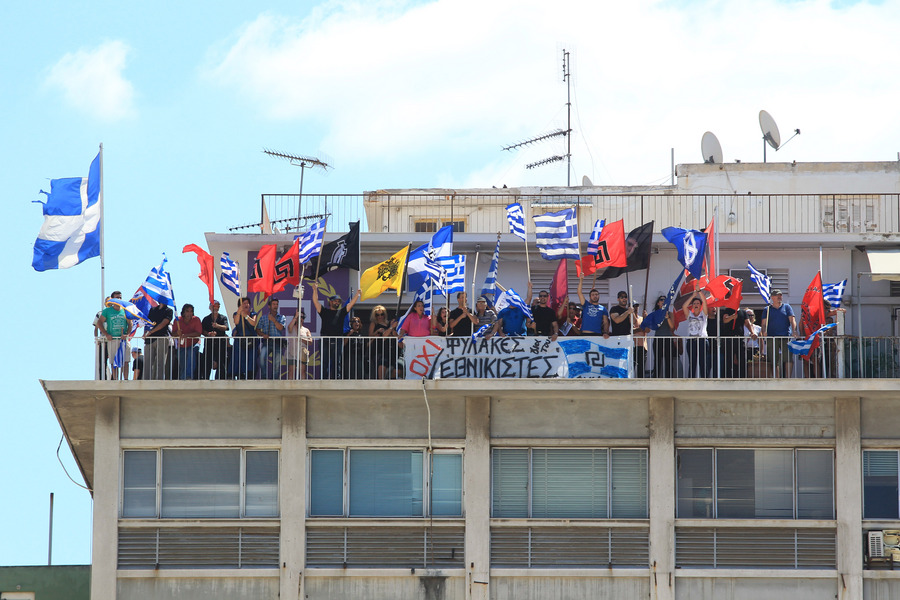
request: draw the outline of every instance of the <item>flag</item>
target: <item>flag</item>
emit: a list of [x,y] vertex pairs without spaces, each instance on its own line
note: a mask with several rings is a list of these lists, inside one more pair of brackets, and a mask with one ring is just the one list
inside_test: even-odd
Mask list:
[[100,254],[100,218],[102,210],[102,195],[101,152],[90,164],[88,177],[66,178],[51,180],[51,193],[40,191],[47,196],[46,202],[34,201],[42,204],[44,222],[34,244],[32,266],[37,271],[71,267]]
[[[551,281],[548,292],[549,296],[548,301],[548,305],[558,316],[560,307],[564,304],[568,295],[567,263],[567,259],[561,259]],[[565,312],[561,320],[567,320],[567,315]]]
[[282,291],[288,285],[298,286],[300,282],[299,259],[300,249],[302,245],[302,239],[296,237],[294,242],[285,254],[275,263],[274,268],[272,294]]
[[299,264],[304,264],[320,254],[322,247],[327,219],[322,219],[311,226],[308,231],[301,236],[297,236],[295,240],[299,239],[298,256],[297,260]]
[[[817,272],[807,289],[803,297],[801,305],[801,315],[799,327],[801,335],[806,336],[819,329],[825,324],[825,315],[822,288],[821,273]],[[804,354],[808,358],[810,351],[818,347],[819,339],[811,339],[809,351]]]
[[409,244],[388,259],[364,271],[360,278],[360,285],[362,292],[361,299],[366,300],[376,297],[388,289],[395,289],[399,298],[402,292],[402,285],[409,253]]
[[508,306],[513,306],[519,308],[529,319],[533,319],[531,308],[524,301],[512,288],[510,288],[500,294],[496,301],[496,310],[498,313]]
[[471,338],[473,342],[477,340],[485,337],[492,329],[494,325],[493,323],[486,323],[480,327],[473,333]]
[[742,280],[726,275],[719,275],[708,282],[703,288],[707,293],[707,303],[709,307],[723,307],[737,310],[740,306],[742,299]]
[[344,268],[358,271],[360,267],[359,261],[360,247],[360,222],[349,223],[349,232],[335,240],[324,245],[321,252],[322,260],[316,278],[322,277],[326,273],[335,269]]
[[117,349],[113,359],[113,368],[120,368],[125,360],[125,350],[127,346],[127,338],[122,337],[117,347]]
[[425,316],[431,316],[433,311],[432,298],[432,288],[429,282],[425,282],[416,293],[410,306],[404,315],[398,320],[397,330],[399,331],[402,327],[405,321],[413,311],[413,308],[418,301],[422,301],[424,305],[424,312]]
[[814,344],[820,341],[817,339],[817,335],[837,326],[834,322],[823,326],[809,334],[805,340],[793,340],[788,342],[789,349],[793,354],[804,355],[807,359],[813,348]]
[[524,213],[521,204],[517,203],[514,203],[507,205],[506,210],[510,233],[512,233],[526,242],[526,235],[524,217]]
[[694,278],[699,280],[702,275],[703,258],[707,240],[707,235],[698,231],[666,226],[662,231],[663,236],[676,247],[678,254],[678,260],[691,274]]
[[642,328],[648,328],[654,331],[658,330],[668,313],[673,307],[673,303],[681,291],[682,286],[686,277],[686,271],[679,269],[678,274],[666,295],[664,305],[662,308],[654,310],[645,317],[642,323]]
[[770,295],[771,285],[771,280],[767,275],[759,271],[748,261],[748,269],[751,273],[750,277],[755,282],[758,287],[759,292],[767,305],[770,304],[771,294]]
[[443,287],[443,270],[435,260],[439,257],[447,257],[452,255],[453,233],[452,226],[447,225],[434,234],[429,242],[413,250],[409,255],[408,268],[408,281],[410,289],[419,289],[423,283],[431,279],[436,280],[438,287]]
[[[465,274],[466,256],[461,254],[445,257],[438,257],[437,261],[441,266],[446,274],[446,283],[447,293],[451,294],[465,291]],[[436,289],[435,293],[441,294],[442,290]]]
[[223,252],[220,262],[221,272],[220,281],[226,288],[240,298],[240,274],[238,264],[231,260],[228,252]]
[[489,270],[480,293],[488,302],[489,307],[493,305],[496,294],[496,284],[498,272],[500,245],[499,237],[497,242]]
[[601,234],[605,223],[605,219],[600,219],[595,222],[588,244],[588,254],[596,256],[598,253],[598,246]]
[[600,275],[598,279],[603,280],[615,278],[625,273],[649,268],[652,252],[652,240],[654,228],[654,220],[632,230],[625,238],[625,248],[627,267],[608,267]]
[[626,238],[624,232],[624,221],[618,220],[603,227],[598,239],[596,255],[588,254],[576,262],[576,273],[580,278],[582,273],[586,276],[594,274],[598,270],[609,267],[622,267],[622,273],[627,266],[626,247]]
[[548,213],[534,217],[537,246],[545,260],[557,260],[563,258],[579,259],[579,248],[577,219],[574,207],[553,213]]
[[709,280],[718,275],[715,259],[715,238],[716,234],[715,227],[715,217],[713,217],[707,227],[704,231],[707,235],[707,242],[703,260],[703,270]]
[[248,279],[248,292],[262,293],[269,297],[272,294],[274,285],[274,275],[276,244],[270,244],[262,247],[257,254],[253,269]]
[[829,302],[832,309],[836,309],[840,308],[843,294],[847,284],[847,279],[844,279],[842,282],[830,284],[823,284],[823,299]]
[[139,307],[132,302],[117,298],[108,298],[106,301],[106,306],[110,307],[117,306],[124,311],[127,319],[131,321],[136,321],[145,324],[151,324],[147,317],[147,313],[140,310]]
[[193,252],[197,255],[197,259],[200,266],[200,272],[198,276],[201,281],[207,285],[209,293],[209,298],[210,304],[214,299],[213,285],[214,283],[214,264],[212,255],[207,252],[195,244],[190,244],[183,247],[183,253]]
[[177,311],[170,275],[165,269],[167,259],[164,253],[160,266],[152,268],[145,281],[136,291],[131,300],[141,314],[148,315],[151,308],[161,304],[171,307],[173,311]]

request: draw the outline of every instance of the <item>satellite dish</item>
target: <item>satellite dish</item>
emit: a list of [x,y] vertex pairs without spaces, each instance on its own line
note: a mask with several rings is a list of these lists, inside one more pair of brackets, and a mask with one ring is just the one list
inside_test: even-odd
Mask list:
[[582,179],[582,186],[585,187],[593,187],[593,184],[591,180],[588,176],[584,175]]
[[781,145],[780,133],[775,121],[767,111],[761,110],[759,113],[759,123],[764,139],[771,147],[777,151]]
[[716,136],[711,132],[707,131],[703,135],[701,142],[701,150],[704,162],[708,164],[719,164],[723,163],[723,155],[721,146]]

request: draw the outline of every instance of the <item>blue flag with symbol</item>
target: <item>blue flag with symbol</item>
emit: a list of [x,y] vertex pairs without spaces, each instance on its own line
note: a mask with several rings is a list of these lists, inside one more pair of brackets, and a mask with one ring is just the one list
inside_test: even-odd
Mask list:
[[678,253],[678,260],[691,274],[696,279],[700,279],[702,275],[703,261],[707,239],[707,234],[693,229],[689,230],[673,227],[666,227],[661,232],[666,239],[675,246]]

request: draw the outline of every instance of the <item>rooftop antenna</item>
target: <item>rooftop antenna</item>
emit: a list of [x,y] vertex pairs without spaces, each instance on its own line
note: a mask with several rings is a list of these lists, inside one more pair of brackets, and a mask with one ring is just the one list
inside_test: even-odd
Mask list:
[[310,168],[320,168],[327,173],[328,168],[333,168],[331,165],[315,157],[296,155],[280,152],[264,148],[263,152],[270,156],[286,160],[293,166],[298,166],[301,168],[300,191],[298,202],[297,225],[298,232],[301,226],[303,182],[305,169]]
[[704,163],[709,164],[723,164],[723,154],[721,146],[716,136],[711,132],[708,131],[703,134],[701,141],[701,150]]
[[765,164],[767,160],[766,153],[766,145],[771,146],[776,152],[792,139],[801,133],[799,129],[795,129],[794,135],[782,144],[779,129],[773,117],[766,110],[760,110],[759,115],[759,122],[763,137],[763,161]]
[[563,59],[562,63],[563,79],[567,85],[567,126],[566,130],[560,129],[504,147],[503,150],[508,151],[553,138],[563,136],[567,137],[567,151],[566,155],[555,155],[526,165],[526,169],[531,169],[555,162],[567,160],[567,186],[571,186],[571,84],[570,61],[570,53],[563,48]]

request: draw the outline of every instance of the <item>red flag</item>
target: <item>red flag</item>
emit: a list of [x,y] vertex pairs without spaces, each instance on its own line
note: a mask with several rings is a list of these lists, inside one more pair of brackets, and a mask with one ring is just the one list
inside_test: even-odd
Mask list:
[[582,273],[585,275],[593,275],[598,269],[594,255],[589,254],[584,256],[579,260],[575,261],[576,272],[576,276],[580,278]]
[[616,267],[627,267],[627,258],[625,242],[624,221],[620,220],[606,225],[602,231],[598,243],[598,250],[595,262],[597,268]]
[[[800,332],[803,337],[807,337],[813,332],[825,325],[826,320],[825,315],[823,295],[823,289],[820,272],[818,272],[810,284],[802,300],[801,307]],[[819,345],[819,335],[812,342],[811,351],[803,356],[804,360],[809,360],[813,350]]]
[[712,280],[703,288],[707,293],[707,302],[709,307],[724,307],[736,310],[739,308],[742,300],[742,281],[727,275],[720,275]]
[[213,287],[215,278],[214,267],[214,261],[212,255],[207,252],[195,244],[188,244],[183,249],[183,253],[192,252],[196,253],[200,268],[199,279],[207,285],[209,292],[209,298],[210,304],[214,299],[214,294]]
[[549,291],[549,299],[548,306],[558,314],[559,307],[564,303],[568,293],[567,264],[567,259],[563,258],[559,262],[557,269],[551,281]]
[[287,285],[299,286],[300,281],[299,260],[299,245],[300,239],[297,238],[291,248],[274,264],[273,293],[280,292]]
[[274,273],[276,244],[270,244],[262,247],[257,255],[255,264],[251,274],[248,280],[248,291],[251,292],[263,293],[267,296],[272,295],[274,283]]

